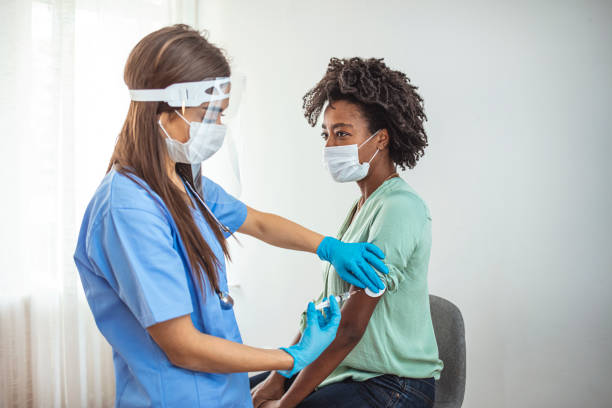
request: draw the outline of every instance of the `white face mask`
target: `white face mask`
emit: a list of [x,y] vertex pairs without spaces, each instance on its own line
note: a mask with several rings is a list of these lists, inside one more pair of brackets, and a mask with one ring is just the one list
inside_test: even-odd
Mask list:
[[377,150],[368,162],[360,163],[358,152],[359,148],[370,141],[373,137],[377,135],[380,129],[360,145],[355,144],[340,146],[325,147],[323,152],[325,165],[331,173],[333,179],[338,182],[344,182],[359,181],[366,177],[369,171],[370,164],[379,151]]
[[168,152],[170,157],[173,161],[181,163],[194,164],[200,163],[214,155],[222,146],[227,130],[226,126],[214,123],[190,122],[177,111],[174,111],[190,126],[189,133],[189,139],[186,143],[181,143],[176,140],[172,139],[161,123],[161,119],[158,123],[160,127],[167,137],[165,140]]

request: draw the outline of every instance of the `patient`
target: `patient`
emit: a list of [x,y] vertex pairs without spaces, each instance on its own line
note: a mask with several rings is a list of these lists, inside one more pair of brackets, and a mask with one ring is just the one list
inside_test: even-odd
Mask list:
[[334,180],[341,182],[356,181],[362,194],[349,211],[338,233],[338,238],[346,242],[369,241],[380,247],[386,255],[385,262],[389,269],[389,275],[381,275],[387,290],[379,297],[371,297],[340,279],[330,264],[324,264],[324,288],[319,298],[351,291],[352,295],[342,306],[342,320],[335,340],[316,361],[289,380],[275,372],[261,374],[251,378],[254,407],[432,407],[435,395],[435,379],[439,378],[444,363],[440,360],[430,315],[427,276],[431,245],[431,217],[427,206],[417,194],[396,172],[398,165],[402,170],[414,167],[428,145],[423,123],[426,119],[423,109],[423,100],[403,73],[389,69],[381,59],[341,59],[332,58],[324,78],[304,96],[304,114],[313,127],[326,104],[321,132],[325,143],[324,158]]

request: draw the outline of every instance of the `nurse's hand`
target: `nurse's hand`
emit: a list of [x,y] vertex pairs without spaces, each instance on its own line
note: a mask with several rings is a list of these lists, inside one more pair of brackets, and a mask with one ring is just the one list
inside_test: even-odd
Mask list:
[[330,262],[334,267],[339,276],[348,283],[360,288],[369,288],[372,292],[377,293],[385,287],[380,278],[375,271],[374,268],[385,274],[389,272],[387,267],[382,261],[386,255],[375,245],[370,243],[345,243],[334,238],[330,237],[325,237],[319,245],[316,252],[320,259]]
[[294,364],[292,370],[280,371],[276,371],[285,377],[290,378],[318,358],[321,353],[330,345],[335,338],[336,334],[341,318],[340,308],[337,301],[333,295],[329,297],[330,306],[326,309],[326,313],[324,316],[321,311],[317,311],[313,302],[309,302],[307,310],[307,325],[299,342],[291,347],[281,349],[290,354],[294,359]]

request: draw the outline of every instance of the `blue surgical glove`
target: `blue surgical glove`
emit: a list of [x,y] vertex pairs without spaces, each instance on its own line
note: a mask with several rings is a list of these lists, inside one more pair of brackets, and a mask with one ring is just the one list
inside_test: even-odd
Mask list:
[[294,358],[294,364],[292,370],[277,371],[285,377],[290,378],[318,358],[321,353],[331,344],[335,337],[341,318],[340,308],[337,301],[333,295],[329,297],[330,304],[329,308],[325,308],[327,313],[324,316],[321,311],[317,311],[313,302],[309,302],[307,310],[307,325],[298,343],[287,348],[280,348],[288,353]]
[[375,245],[370,243],[345,243],[334,238],[330,237],[325,237],[319,245],[316,252],[320,259],[330,262],[334,267],[339,276],[348,283],[360,288],[368,287],[372,292],[377,293],[385,287],[380,278],[372,267],[377,269],[384,274],[388,274],[388,268],[382,261],[386,255]]

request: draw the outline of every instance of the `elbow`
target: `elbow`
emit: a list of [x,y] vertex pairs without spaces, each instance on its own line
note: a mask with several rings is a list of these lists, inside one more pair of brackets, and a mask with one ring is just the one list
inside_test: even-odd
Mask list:
[[172,350],[163,350],[167,358],[172,365],[182,368],[187,369],[193,369],[190,366],[190,361],[194,361],[183,351],[171,349]]
[[190,352],[190,348],[188,343],[179,342],[175,343],[177,344],[167,345],[161,348],[166,357],[171,364],[178,367],[185,369],[192,370],[197,370],[196,364],[197,358]]
[[175,366],[188,370],[211,373],[221,373],[226,372],[226,367],[218,359],[212,358],[203,358],[195,354],[191,354],[185,350],[173,350],[171,351],[164,351],[170,363]]

